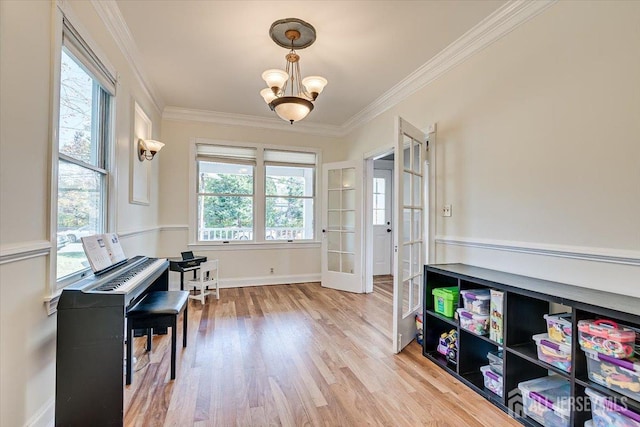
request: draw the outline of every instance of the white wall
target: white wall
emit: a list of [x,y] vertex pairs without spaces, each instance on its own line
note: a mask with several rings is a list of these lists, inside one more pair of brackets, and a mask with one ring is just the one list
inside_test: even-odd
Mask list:
[[[51,154],[50,109],[53,15],[55,5],[49,1],[2,1],[0,6],[0,210],[0,426],[52,425],[55,389],[55,359],[56,315],[48,316],[43,300],[49,293],[50,211],[49,207]],[[84,29],[119,73],[116,103],[116,160],[117,166],[115,212],[116,231],[124,234],[123,243],[127,254],[152,253],[156,247],[157,231],[143,232],[145,228],[158,226],[158,163],[152,166],[151,204],[147,206],[129,204],[129,179],[132,107],[134,98],[141,104],[154,123],[154,134],[159,135],[160,114],[146,97],[127,64],[95,13],[90,2],[64,1],[79,21],[72,21]]]
[[[166,144],[161,153],[160,163],[162,171],[160,179],[161,196],[160,221],[163,225],[160,244],[160,255],[168,257],[179,256],[181,251],[192,250],[196,253],[220,260],[220,279],[222,287],[251,284],[284,283],[319,280],[320,268],[320,251],[319,244],[307,244],[286,248],[276,248],[267,245],[257,246],[245,245],[231,249],[221,248],[188,246],[189,161],[189,146],[191,138],[204,138],[215,140],[258,143],[302,147],[312,147],[320,149],[323,162],[335,161],[341,158],[344,144],[340,138],[325,137],[293,132],[222,125],[204,122],[164,119],[162,127],[162,139]],[[174,287],[178,279],[176,272],[169,277]],[[270,267],[274,267],[274,274],[270,273]],[[320,203],[320,196],[316,201]]]
[[[640,2],[559,2],[350,135],[349,158],[361,158],[363,153],[393,141],[394,117],[400,115],[421,129],[437,121],[437,184],[438,210],[446,203],[454,205],[452,218],[437,217],[437,262],[462,262],[640,297],[640,115],[640,25]],[[543,252],[539,254],[513,252],[517,249]],[[566,258],[566,256],[593,257],[598,260]],[[630,265],[620,264],[621,258],[631,258]],[[554,250],[564,257],[549,255]]]

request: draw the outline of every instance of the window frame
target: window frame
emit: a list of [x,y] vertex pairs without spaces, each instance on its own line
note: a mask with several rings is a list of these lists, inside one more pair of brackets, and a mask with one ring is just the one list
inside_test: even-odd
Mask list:
[[[249,247],[258,248],[290,247],[294,245],[310,245],[317,246],[320,241],[320,208],[319,198],[321,181],[319,177],[321,161],[321,150],[311,147],[288,146],[247,142],[241,142],[191,137],[190,142],[189,169],[189,205],[188,246],[201,249],[241,249]],[[253,197],[254,209],[254,221],[253,240],[208,241],[198,240],[199,235],[198,224],[198,161],[199,163],[197,145],[210,145],[249,148],[256,150],[254,173],[254,193]],[[266,165],[264,159],[264,150],[275,150],[289,152],[314,153],[316,161],[314,165],[306,165],[314,168],[313,198],[314,202],[313,212],[314,218],[313,231],[314,239],[282,240],[266,240],[266,196],[265,192],[266,174]],[[293,162],[281,165],[292,166],[301,166]]]
[[[88,267],[58,279],[57,274],[57,260],[58,208],[59,166],[62,161],[99,174],[101,178],[101,207],[99,217],[101,232],[111,232],[115,227],[115,169],[113,165],[115,150],[116,74],[115,70],[82,26],[73,25],[77,22],[71,9],[58,5],[55,10],[54,35],[52,39],[53,59],[52,69],[51,124],[51,153],[50,212],[49,295],[56,295],[65,287],[91,274],[91,269]],[[61,82],[62,72],[61,68],[63,49],[91,76],[94,87],[94,93],[98,95],[92,102],[92,107],[101,113],[97,115],[99,144],[96,164],[90,164],[60,152],[60,139],[59,130],[60,122]]]

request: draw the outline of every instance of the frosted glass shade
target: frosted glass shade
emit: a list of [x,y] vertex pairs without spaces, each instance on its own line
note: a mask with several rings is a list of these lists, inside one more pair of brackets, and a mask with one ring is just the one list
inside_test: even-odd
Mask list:
[[298,121],[304,119],[314,108],[313,104],[309,101],[303,98],[291,96],[276,98],[270,104],[280,118],[293,124],[294,121]]
[[278,69],[270,69],[263,72],[262,77],[265,82],[269,88],[277,87],[279,89],[283,89],[284,85],[289,78],[289,75],[285,71]]
[[138,139],[138,156],[140,161],[147,160],[152,160],[156,153],[160,151],[165,144],[161,142],[154,140],[147,139],[149,140]]
[[263,98],[267,104],[268,104],[275,99],[276,99],[276,95],[274,94],[273,90],[269,88],[265,88],[260,91],[260,94]]
[[314,99],[321,93],[328,82],[325,78],[318,76],[309,76],[302,79],[302,83],[305,87],[307,92],[311,94],[315,94]]
[[146,150],[153,152],[159,152],[165,144],[161,142],[155,140],[151,140],[147,139],[149,140],[142,140],[143,142],[142,143]]

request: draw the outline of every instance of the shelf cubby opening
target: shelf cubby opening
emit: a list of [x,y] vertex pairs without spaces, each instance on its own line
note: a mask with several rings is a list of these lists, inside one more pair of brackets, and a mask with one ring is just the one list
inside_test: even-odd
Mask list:
[[481,336],[476,335],[468,331],[461,329],[459,333],[459,347],[464,350],[459,352],[459,363],[458,371],[460,376],[480,389],[484,390],[484,378],[479,368],[490,364],[486,355],[490,352],[494,352],[498,349],[498,345]]
[[538,334],[546,332],[547,328],[546,320],[543,316],[549,313],[549,302],[524,295],[513,293],[510,292],[506,300],[504,329],[506,333],[506,343],[507,347],[514,347],[528,343],[533,343],[532,336]]
[[[425,356],[430,355],[432,360],[437,363],[448,368],[457,373],[457,365],[451,362],[443,355],[437,351],[440,341],[442,333],[448,333],[453,330],[459,331],[458,330],[457,326],[443,319],[439,316],[434,316],[427,314],[423,320],[424,322],[424,343],[423,352]],[[459,348],[458,343],[456,343],[457,348]]]

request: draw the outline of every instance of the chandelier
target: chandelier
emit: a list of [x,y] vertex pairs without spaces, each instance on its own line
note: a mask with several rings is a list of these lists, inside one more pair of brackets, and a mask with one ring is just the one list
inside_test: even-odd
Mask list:
[[296,53],[296,49],[303,49],[313,44],[316,37],[315,28],[310,24],[297,18],[289,18],[276,21],[272,24],[269,33],[274,42],[282,47],[290,49],[289,53],[285,56],[286,60],[286,70],[276,69],[268,69],[261,75],[268,87],[262,90],[260,94],[271,109],[282,119],[291,123],[304,119],[315,108],[313,103],[326,85],[328,80],[319,76],[310,76],[302,79],[300,69],[300,56]]

